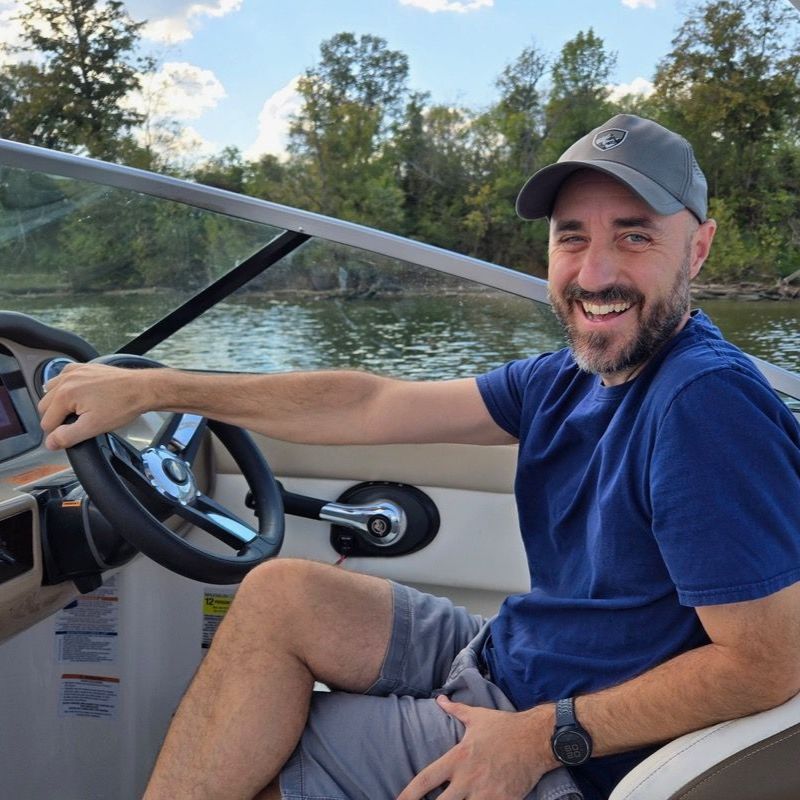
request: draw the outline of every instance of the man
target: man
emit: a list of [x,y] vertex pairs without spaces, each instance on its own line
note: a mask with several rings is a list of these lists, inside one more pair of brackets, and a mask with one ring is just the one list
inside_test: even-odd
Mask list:
[[[247,576],[172,724],[146,794],[146,798],[352,798],[418,800],[442,787],[441,800],[530,797],[537,783],[555,778],[552,796],[563,796],[565,764],[586,798],[607,797],[616,782],[656,745],[691,730],[779,705],[800,690],[800,433],[795,421],[750,363],[701,313],[689,314],[689,285],[708,255],[716,225],[707,215],[705,180],[686,141],[651,121],[621,114],[583,138],[525,185],[517,203],[523,218],[550,217],[549,278],[553,306],[568,335],[570,350],[510,364],[476,379],[413,383],[348,372],[250,376],[211,376],[90,366],[69,368],[50,384],[40,407],[48,447],[63,447],[129,421],[148,408],[196,412],[292,441],[327,443],[452,442],[495,444],[520,441],[516,496],[531,575],[531,592],[509,598],[489,626],[446,602],[373,578],[307,562],[273,560]],[[308,710],[315,678],[337,690],[315,698]],[[72,412],[80,415],[73,425],[60,424]]]

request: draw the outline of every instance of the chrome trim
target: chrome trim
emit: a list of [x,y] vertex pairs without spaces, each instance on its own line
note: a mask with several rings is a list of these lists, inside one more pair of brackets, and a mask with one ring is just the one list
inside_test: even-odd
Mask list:
[[[407,518],[404,510],[394,502],[386,500],[380,500],[373,504],[361,506],[328,502],[319,512],[319,518],[360,532],[367,543],[380,547],[385,547],[394,544],[402,538],[407,529]],[[387,533],[377,534],[384,519],[389,520],[389,529]]]
[[287,230],[293,230],[334,242],[355,247],[443,272],[547,304],[547,283],[542,279],[477,259],[353,223],[339,220],[234,193],[128,167],[0,139],[0,164],[78,179],[142,193],[191,205],[195,207]]
[[50,380],[58,376],[68,364],[76,363],[74,359],[67,357],[57,357],[49,360],[42,366],[42,382],[43,386]]
[[203,416],[189,413],[182,414],[181,419],[168,444],[169,446],[173,446],[178,452],[183,453],[191,442],[203,420]]
[[[175,457],[175,453],[164,447],[148,448],[141,453],[145,473],[152,487],[161,495],[185,505],[191,502],[197,496],[197,489],[190,467]],[[165,462],[178,461],[185,471],[185,480],[178,482],[172,479],[165,468]]]
[[42,398],[47,391],[47,383],[52,379],[58,376],[66,366],[72,363],[76,363],[74,359],[67,357],[56,357],[48,360],[39,368],[37,378],[35,381],[35,388]]
[[249,544],[258,538],[258,533],[251,528],[241,523],[234,519],[212,511],[204,511],[205,516],[215,524],[229,533],[245,544]]

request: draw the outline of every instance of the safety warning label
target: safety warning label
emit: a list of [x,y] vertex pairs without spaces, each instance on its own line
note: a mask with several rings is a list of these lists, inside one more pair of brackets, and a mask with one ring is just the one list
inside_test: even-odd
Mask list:
[[233,592],[227,593],[221,593],[217,590],[213,592],[205,592],[203,600],[203,616],[202,637],[201,646],[204,650],[209,648],[214,635],[216,631],[232,602],[234,596]]
[[59,717],[76,716],[81,717],[115,719],[118,713],[120,678],[77,674],[62,674],[59,701]]
[[55,618],[56,660],[60,663],[114,663],[117,659],[117,651],[119,616],[119,600],[113,576],[107,583],[90,594],[78,597],[58,613]]

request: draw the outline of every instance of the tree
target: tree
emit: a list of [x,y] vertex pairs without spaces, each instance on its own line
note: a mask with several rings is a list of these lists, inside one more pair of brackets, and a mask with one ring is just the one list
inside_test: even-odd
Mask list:
[[658,66],[653,100],[661,121],[686,136],[693,144],[697,158],[707,177],[711,196],[719,199],[728,232],[743,244],[737,252],[749,252],[751,261],[720,272],[713,252],[708,266],[723,277],[777,277],[794,269],[800,257],[796,232],[789,223],[800,215],[797,129],[800,125],[800,47],[794,13],[783,0],[711,0],[695,8],[682,24],[672,43],[673,49]]
[[148,62],[134,55],[142,23],[132,22],[120,0],[29,0],[18,18],[22,25],[24,45],[12,49],[16,53],[35,54],[38,58],[7,66],[0,78],[0,135],[17,140],[50,147],[81,151],[93,156],[112,159],[132,146],[127,134],[144,119],[141,114],[125,106],[123,101],[128,92],[139,87],[139,72],[148,68]]
[[543,144],[542,128],[546,95],[541,86],[548,64],[546,56],[533,45],[524,49],[515,61],[507,65],[495,83],[501,94],[498,102],[478,118],[474,127],[474,139],[478,144],[476,156],[479,160],[478,177],[467,200],[469,211],[464,223],[474,236],[473,251],[477,255],[521,270],[542,274],[546,268],[546,236],[537,225],[522,225],[515,211],[515,200],[523,181],[542,164],[541,155]]
[[229,146],[224,148],[220,154],[209,159],[194,170],[193,178],[200,183],[207,185],[241,193],[244,189],[245,173],[245,167],[240,150],[236,147]]
[[265,154],[255,161],[246,162],[244,166],[243,189],[245,194],[263,198],[274,202],[291,203],[291,199],[285,192],[286,179],[288,170],[286,165],[277,157],[271,154]]
[[473,177],[474,144],[471,140],[471,115],[467,111],[440,105],[428,105],[428,94],[414,93],[408,102],[403,121],[397,126],[389,154],[395,165],[396,180],[403,194],[404,234],[440,246],[464,251],[469,249],[469,240],[463,222],[467,210],[465,200],[470,190]]
[[401,112],[407,91],[408,59],[402,52],[389,50],[384,39],[364,34],[358,39],[351,33],[341,33],[322,43],[320,64],[306,71],[298,86],[304,105],[290,127],[290,152],[303,166],[303,178],[298,187],[297,204],[313,210],[394,230],[401,228],[401,194],[394,182],[391,165],[385,157],[384,147],[393,125]]
[[608,100],[608,86],[616,64],[616,54],[607,52],[602,39],[590,29],[586,32],[581,31],[573,39],[566,42],[551,69],[551,89],[545,115],[546,140],[545,161],[554,161],[571,144],[607,119],[613,112],[613,107]]
[[514,62],[505,68],[495,84],[500,91],[500,101],[496,104],[494,115],[497,121],[497,129],[502,138],[509,162],[523,175],[528,175],[535,169],[542,140],[542,117],[545,98],[540,83],[546,72],[548,61],[544,54],[533,46],[525,48]]

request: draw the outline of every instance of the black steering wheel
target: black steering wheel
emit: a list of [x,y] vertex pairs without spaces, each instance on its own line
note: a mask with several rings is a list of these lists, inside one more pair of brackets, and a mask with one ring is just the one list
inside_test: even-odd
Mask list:
[[[267,463],[250,435],[243,429],[196,415],[175,413],[169,416],[147,448],[140,451],[121,436],[112,432],[80,443],[65,451],[78,479],[96,507],[121,536],[139,550],[163,566],[185,577],[212,584],[237,583],[250,569],[279,552],[284,537],[284,513],[280,489]],[[258,529],[198,490],[192,470],[207,428],[216,434],[240,468],[253,495]],[[221,555],[193,545],[163,524],[170,515],[177,515],[213,536],[236,552],[229,555]],[[92,362],[128,368],[160,368],[164,365],[145,357],[126,354],[113,354],[97,358]]]

